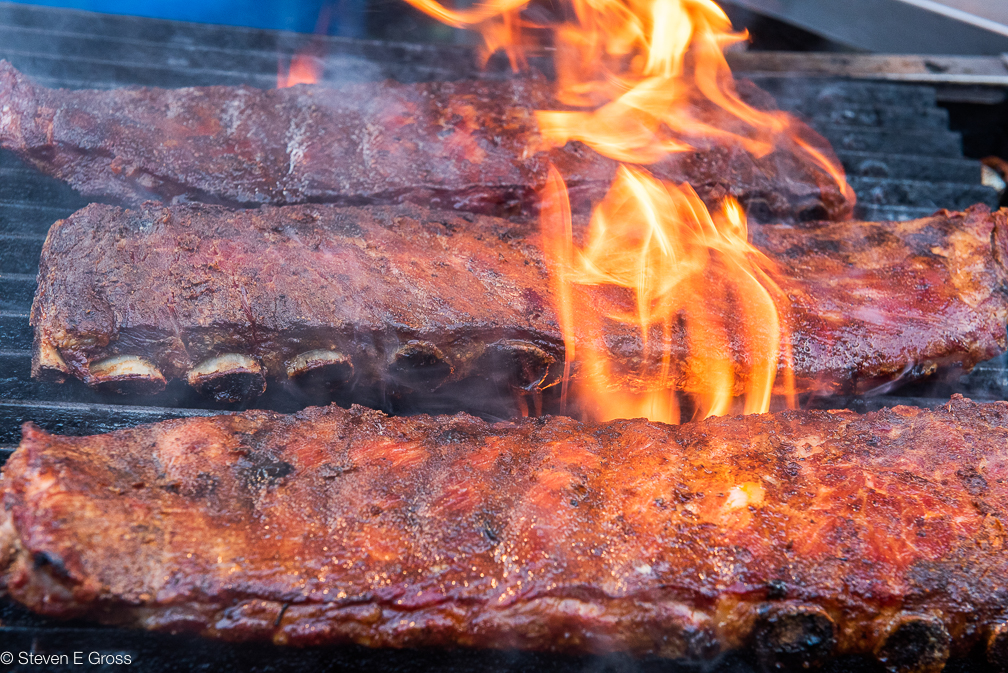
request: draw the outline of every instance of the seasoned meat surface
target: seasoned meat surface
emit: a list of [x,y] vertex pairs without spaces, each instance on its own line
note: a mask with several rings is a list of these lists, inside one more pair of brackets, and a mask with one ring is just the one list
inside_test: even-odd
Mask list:
[[[336,90],[307,85],[265,91],[247,87],[89,91],[51,90],[35,85],[6,62],[0,61],[0,142],[44,172],[65,180],[84,195],[136,205],[148,199],[246,205],[321,202],[357,205],[405,202],[483,213],[517,215],[532,213],[551,161],[569,182],[576,207],[583,209],[605,193],[618,165],[576,142],[550,150],[543,145],[533,111],[554,108],[548,83],[541,79],[400,84],[391,81],[348,85]],[[662,179],[689,183],[713,206],[730,193],[768,219],[845,218],[853,207],[830,177],[784,138],[778,150],[758,160],[731,143],[712,148],[696,140],[697,151],[674,156],[651,167]],[[746,133],[725,113],[709,109],[697,115],[720,128]],[[827,143],[797,120],[794,132],[832,157]],[[760,105],[771,106],[773,100],[750,84],[743,87]]]
[[[44,247],[31,319],[36,334],[34,375],[76,376],[92,385],[123,378],[121,357],[143,358],[160,378],[194,378],[212,358],[240,356],[270,379],[286,379],[343,362],[342,379],[346,386],[388,386],[428,392],[444,383],[482,377],[531,391],[548,388],[561,377],[564,349],[536,227],[489,217],[430,210],[410,205],[359,207],[308,205],[239,210],[204,205],[162,206],[149,204],[133,210],[95,204],[54,225]],[[754,227],[753,240],[770,258],[790,303],[780,308],[790,329],[798,390],[849,394],[927,375],[941,368],[969,368],[1004,351],[1007,308],[1003,263],[1008,211],[991,213],[980,206],[964,213],[943,212],[929,218],[901,223],[842,222]],[[638,329],[607,320],[602,334],[579,334],[579,339],[602,339],[615,356],[614,373],[630,391],[650,390],[663,338],[654,332],[645,352]],[[719,355],[736,364],[740,391],[747,377],[744,329]],[[684,366],[671,372],[672,382],[680,390],[696,390],[699,374]],[[684,363],[690,354],[685,340],[672,341],[673,363]],[[610,307],[613,294],[589,287],[593,303]],[[737,320],[730,305],[709,307],[728,325]],[[633,296],[617,297],[632,311]]]
[[29,423],[2,476],[2,582],[11,597],[43,614],[236,640],[264,640],[293,645],[354,642],[376,647],[453,646],[627,652],[701,658],[754,642],[762,657],[812,663],[831,654],[873,653],[893,670],[939,670],[947,656],[985,646],[993,657],[1005,643],[1008,501],[1008,403],[977,404],[958,397],[936,410],[901,407],[861,416],[849,411],[779,413],[710,419],[677,427],[631,419],[592,426],[559,416],[491,424],[466,415],[393,417],[362,408],[311,408],[290,417],[265,411],[170,421],[88,438],[51,436]]
[[[990,214],[985,206],[975,206],[962,213],[940,211],[930,217],[904,222],[811,223],[794,226],[752,226],[752,242],[778,264],[783,287],[791,302],[789,314],[795,372],[801,388],[864,393],[896,381],[912,381],[949,367],[970,370],[975,364],[1004,352],[1008,319],[1008,208]],[[825,385],[812,384],[814,378]]]

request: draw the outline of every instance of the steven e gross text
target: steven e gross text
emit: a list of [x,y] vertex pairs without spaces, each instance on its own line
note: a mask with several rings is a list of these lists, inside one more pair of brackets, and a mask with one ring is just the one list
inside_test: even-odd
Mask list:
[[42,654],[30,652],[19,652],[17,658],[19,664],[24,665],[129,665],[133,662],[131,655],[120,653],[106,654],[95,651],[91,652],[82,652],[78,651],[70,654]]

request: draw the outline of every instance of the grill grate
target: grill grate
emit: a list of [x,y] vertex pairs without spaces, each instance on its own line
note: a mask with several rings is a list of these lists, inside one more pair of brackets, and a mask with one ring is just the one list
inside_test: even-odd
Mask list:
[[[143,85],[175,87],[218,84],[274,87],[278,65],[317,37],[239,28],[208,26],[0,3],[0,56],[45,86],[102,88]],[[803,116],[834,145],[860,198],[858,217],[875,220],[906,219],[927,215],[939,208],[961,209],[978,201],[997,206],[997,193],[981,184],[980,162],[963,159],[961,136],[948,130],[948,113],[937,106],[935,90],[926,86],[828,80],[801,80],[760,76],[755,82],[776,96],[781,107]],[[0,462],[4,461],[20,437],[20,424],[28,419],[61,434],[90,434],[175,417],[219,413],[180,384],[148,401],[101,395],[72,380],[63,385],[35,382],[30,377],[32,334],[28,321],[40,251],[50,224],[85,205],[86,201],[62,182],[41,175],[8,152],[0,151]],[[470,670],[699,670],[692,666],[611,658],[571,658],[546,655],[487,652],[377,652],[363,648],[288,651],[265,646],[230,646],[193,639],[47,621],[7,601],[0,601],[0,649],[57,653],[94,650],[128,653],[147,670],[190,670],[202,667],[271,671],[302,669]],[[479,73],[464,47],[409,45],[322,37],[324,73],[328,78],[413,81],[500,76],[500,72]],[[933,383],[902,390],[903,396],[817,400],[808,404],[831,408],[845,406],[864,411],[900,403],[930,406],[942,403],[954,391],[980,399],[1006,399],[1008,389],[1004,357],[981,365],[957,383]],[[255,405],[289,412],[298,401],[268,392]],[[751,661],[730,654],[711,670],[752,672]],[[874,662],[837,660],[827,670],[877,670]]]

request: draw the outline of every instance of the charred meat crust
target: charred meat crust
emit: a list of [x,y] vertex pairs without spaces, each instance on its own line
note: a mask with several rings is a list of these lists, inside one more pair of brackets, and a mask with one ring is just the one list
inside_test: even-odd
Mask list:
[[[108,358],[132,356],[169,380],[210,372],[218,383],[229,375],[247,388],[262,388],[260,378],[302,377],[311,370],[332,377],[336,385],[389,385],[421,391],[472,377],[509,381],[517,390],[549,387],[561,373],[564,351],[536,226],[409,205],[356,207],[310,205],[238,210],[206,205],[164,206],[149,204],[133,210],[93,204],[53,226],[44,247],[31,319],[36,335],[33,374],[58,378],[70,374],[96,386]],[[860,392],[925,376],[941,368],[969,368],[1004,351],[1007,310],[1003,253],[1008,214],[975,207],[963,213],[941,212],[930,218],[900,223],[829,222],[754,227],[753,241],[772,258],[791,305],[782,307],[792,331],[791,346],[799,391]],[[614,371],[631,390],[648,390],[647,362],[660,362],[661,333],[648,340],[655,352],[643,353],[639,332],[609,321],[604,334],[578,336],[601,339],[618,355]],[[745,385],[745,345],[740,335],[720,356],[739,365],[739,388]],[[695,372],[672,372],[672,379],[681,390],[695,389]],[[686,342],[672,342],[673,361],[686,361]],[[721,306],[726,324],[732,324],[731,306]],[[228,363],[245,363],[230,374],[221,368]],[[229,379],[219,386],[226,392],[238,385]]]
[[[606,192],[618,165],[578,143],[544,150],[533,109],[554,109],[547,82],[540,79],[399,84],[391,81],[349,85],[336,89],[307,86],[265,91],[247,87],[213,87],[170,90],[148,88],[107,91],[51,90],[35,85],[5,61],[0,61],[0,142],[44,172],[65,180],[85,195],[136,205],[148,199],[247,205],[323,202],[353,205],[408,202],[482,213],[515,215],[532,213],[552,162],[568,181],[576,208],[586,209]],[[848,218],[853,207],[825,172],[796,155],[786,141],[773,153],[757,160],[735,145],[706,149],[697,141],[698,151],[676,155],[651,167],[659,177],[676,182],[689,182],[712,207],[730,194],[772,219]],[[831,155],[828,144],[796,119],[791,126],[807,141]],[[697,114],[722,128],[732,128],[733,120],[711,109]],[[740,86],[758,105],[772,105],[772,99],[748,82]]]
[[936,411],[902,407],[862,416],[847,412],[791,412],[709,420],[675,427],[628,419],[594,426],[559,417],[490,424],[469,416],[396,418],[360,408],[312,408],[292,416],[261,412],[171,421],[94,437],[58,437],[26,424],[21,445],[4,468],[2,491],[9,553],[3,580],[10,595],[40,613],[237,640],[264,640],[293,645],[351,642],[394,647],[463,645],[704,657],[755,642],[763,663],[806,666],[833,655],[874,653],[894,670],[937,670],[945,659],[1000,640],[1006,608],[1004,588],[992,579],[1008,574],[1004,532],[1008,510],[1008,403],[977,404],[957,397]]

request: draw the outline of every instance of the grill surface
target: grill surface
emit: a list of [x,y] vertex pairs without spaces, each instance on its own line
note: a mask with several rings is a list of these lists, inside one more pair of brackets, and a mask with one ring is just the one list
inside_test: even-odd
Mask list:
[[[316,37],[239,28],[206,26],[0,3],[0,55],[37,81],[51,87],[96,88],[143,85],[173,87],[224,84],[275,86],[277,67]],[[937,106],[934,88],[901,84],[759,77],[755,82],[776,96],[781,107],[802,115],[833,144],[859,197],[858,217],[871,220],[906,219],[927,215],[939,208],[961,209],[980,201],[996,207],[997,193],[981,184],[981,164],[962,158],[961,136],[948,130],[948,113]],[[62,385],[34,382],[30,377],[32,335],[28,320],[39,254],[49,226],[87,203],[74,190],[27,167],[11,153],[0,151],[0,462],[4,461],[20,437],[20,424],[28,419],[62,434],[91,434],[172,417],[220,413],[180,384],[151,399],[136,400],[100,395],[74,380]],[[495,652],[377,652],[361,648],[289,651],[267,646],[230,646],[189,638],[147,634],[44,620],[7,601],[0,601],[0,650],[57,653],[88,652],[127,653],[146,670],[402,670],[670,670],[668,663],[632,661],[623,657],[574,658]],[[477,72],[470,53],[463,47],[410,45],[330,38],[321,41],[325,79],[418,81],[503,76],[502,71]],[[1005,399],[1008,388],[1004,357],[984,364],[956,383],[934,382],[900,390],[902,396],[807,400],[806,405],[833,408],[845,406],[864,411],[894,404],[938,405],[956,391],[977,399]],[[255,405],[287,412],[300,406],[297,401],[269,390]],[[713,670],[752,671],[752,662],[730,653]],[[872,662],[836,660],[826,670],[878,670]],[[970,671],[968,662],[950,665]],[[698,670],[686,664],[671,670]]]

